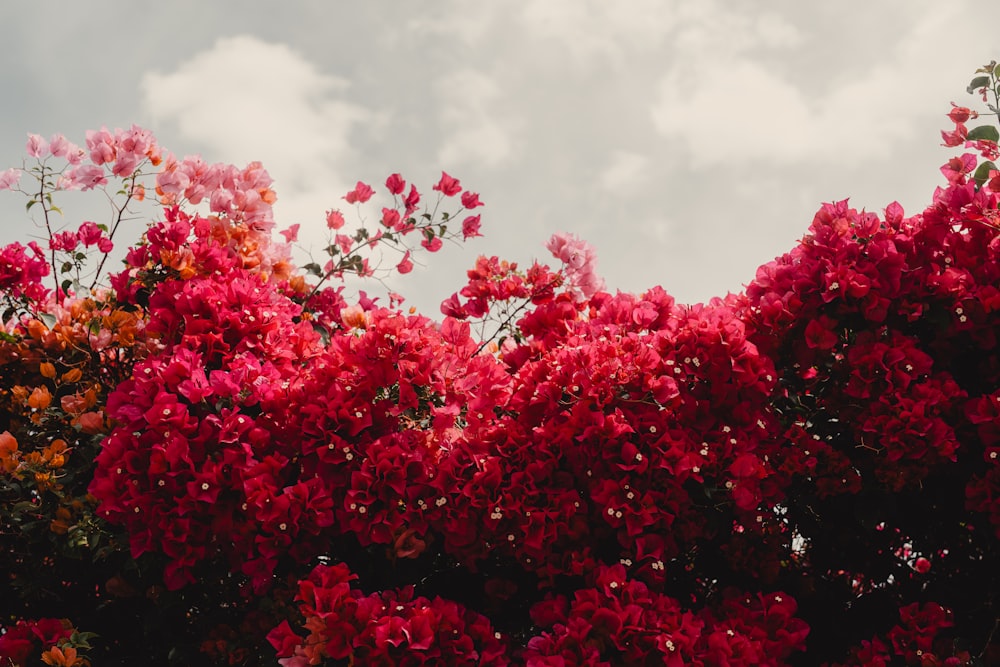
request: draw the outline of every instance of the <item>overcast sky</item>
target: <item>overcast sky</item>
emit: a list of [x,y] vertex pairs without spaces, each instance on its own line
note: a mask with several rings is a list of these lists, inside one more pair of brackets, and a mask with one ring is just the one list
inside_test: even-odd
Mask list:
[[[952,153],[939,145],[950,102],[971,103],[964,89],[975,68],[1000,56],[992,28],[1000,24],[1000,3],[953,0],[730,1],[628,0],[441,1],[121,2],[4,3],[0,9],[0,39],[6,56],[0,75],[4,112],[0,118],[0,168],[20,165],[27,133],[63,133],[81,145],[85,129],[137,124],[150,128],[171,152],[240,164],[260,159],[276,181],[278,226],[302,223],[302,240],[321,244],[325,209],[347,206],[340,198],[357,179],[380,185],[392,171],[428,188],[444,169],[481,194],[484,238],[429,258],[429,267],[390,285],[435,318],[439,301],[460,287],[477,254],[495,255],[524,263],[548,256],[542,244],[555,231],[575,232],[598,248],[598,268],[611,290],[640,291],[659,284],[684,303],[740,290],[760,265],[787,250],[803,234],[820,203],[851,197],[853,205],[879,211],[895,199],[911,214],[923,209],[941,178],[938,168]],[[32,228],[17,196],[2,192],[0,242],[26,239]]]

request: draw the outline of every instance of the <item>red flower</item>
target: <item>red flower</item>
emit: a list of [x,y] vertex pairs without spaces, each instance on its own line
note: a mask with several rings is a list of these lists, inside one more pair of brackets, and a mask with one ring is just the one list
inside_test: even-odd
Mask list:
[[440,192],[446,196],[453,196],[462,191],[459,180],[452,177],[445,172],[442,172],[442,175],[438,183],[434,185],[432,189]]
[[354,189],[347,193],[344,198],[349,204],[360,203],[365,203],[373,196],[374,190],[368,185],[360,181],[358,181]]

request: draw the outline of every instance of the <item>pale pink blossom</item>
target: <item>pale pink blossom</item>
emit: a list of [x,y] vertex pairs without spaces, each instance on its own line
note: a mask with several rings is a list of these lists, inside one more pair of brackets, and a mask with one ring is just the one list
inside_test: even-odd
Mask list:
[[586,242],[570,234],[558,233],[553,235],[546,244],[546,248],[558,259],[563,262],[568,285],[586,299],[590,298],[604,287],[604,281],[596,273],[596,254],[592,246]]
[[159,172],[156,177],[156,183],[157,187],[163,194],[172,195],[176,195],[190,186],[190,179],[188,175],[178,168],[175,167]]
[[69,180],[73,188],[79,188],[85,191],[108,184],[105,175],[104,170],[97,166],[91,165],[79,165],[67,171],[65,175]]
[[20,169],[10,168],[0,173],[0,190],[8,190],[17,187],[22,173]]
[[48,153],[49,149],[48,143],[44,138],[37,134],[28,134],[28,140],[26,146],[27,153],[32,157],[39,158]]
[[233,205],[235,198],[233,192],[222,188],[218,188],[212,192],[210,199],[210,211],[217,213],[228,213]]
[[56,134],[49,139],[49,149],[52,155],[56,157],[66,157],[73,146],[65,137],[64,135]]
[[98,131],[90,130],[86,132],[86,141],[87,147],[90,152],[91,161],[96,165],[100,165],[114,161],[116,153],[115,144],[115,139],[105,127]]

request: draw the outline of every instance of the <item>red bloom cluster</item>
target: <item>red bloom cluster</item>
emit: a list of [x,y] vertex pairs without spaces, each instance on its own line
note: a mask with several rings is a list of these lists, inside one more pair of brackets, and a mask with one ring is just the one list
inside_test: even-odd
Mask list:
[[[440,248],[451,216],[415,215],[421,196],[396,173],[384,183],[393,197],[376,232],[341,233],[343,214],[329,211],[329,263],[304,267],[320,281],[312,286],[290,265],[286,244],[271,243],[271,180],[257,163],[244,169],[167,156],[156,185],[167,208],[111,281],[116,299],[39,301],[47,263],[39,247],[8,246],[0,255],[0,291],[16,305],[0,339],[0,362],[16,371],[0,377],[0,399],[14,409],[0,415],[0,539],[25,535],[31,547],[4,560],[29,573],[57,564],[26,567],[52,533],[73,557],[92,547],[98,575],[85,587],[61,581],[66,599],[98,600],[102,622],[119,614],[167,619],[180,647],[234,663],[274,660],[260,638],[265,634],[284,665],[324,664],[649,665],[968,664],[970,642],[986,660],[1000,623],[995,557],[1000,537],[1000,195],[993,163],[998,135],[992,127],[966,128],[974,113],[955,106],[946,143],[978,150],[950,161],[929,208],[908,218],[896,203],[881,215],[852,209],[846,201],[823,205],[800,244],[761,269],[743,294],[683,307],[659,287],[637,294],[602,292],[589,245],[558,234],[548,245],[561,269],[479,258],[463,289],[444,303],[442,322],[381,307],[364,293],[350,305],[340,289],[320,288],[329,277],[373,271],[357,251],[381,242],[400,243],[399,272],[413,268],[402,236],[418,230],[428,252]],[[135,185],[137,163],[159,159],[153,140],[136,130],[88,136],[94,179],[105,178],[104,164]],[[52,233],[50,250],[101,249],[102,229],[87,222],[78,231]],[[470,211],[482,202],[444,172],[433,190]],[[23,659],[32,625],[16,626],[0,639],[0,654]],[[28,152],[82,161],[84,152],[32,135]],[[15,575],[1,584],[30,612],[29,577]],[[360,181],[343,199],[358,206],[372,200],[375,189]],[[190,215],[181,205],[207,200],[209,217]],[[94,462],[71,451],[95,446],[111,424]],[[1000,69],[993,64],[984,80],[1000,96]],[[478,215],[464,220],[462,236],[478,234]],[[68,663],[70,647],[49,659]]]
[[30,242],[27,248],[16,242],[0,248],[0,289],[4,294],[17,299],[23,298],[37,302],[44,301],[48,291],[42,286],[41,281],[50,271],[50,267],[42,249],[34,242]]
[[[307,322],[298,321],[302,309],[259,275],[233,264],[240,258],[208,234],[184,247],[193,267],[207,275],[161,283],[149,299],[147,333],[159,341],[160,351],[135,365],[132,379],[119,385],[108,401],[109,415],[119,423],[100,453],[90,492],[101,502],[99,514],[128,528],[134,558],[148,551],[162,552],[170,558],[164,582],[173,589],[193,581],[192,568],[202,560],[224,553],[253,579],[255,587],[264,586],[278,558],[301,532],[314,532],[333,523],[332,511],[319,500],[319,480],[291,481],[283,468],[296,451],[295,444],[274,440],[270,406],[282,405],[303,361],[315,355],[319,337]],[[150,230],[150,251],[169,256],[190,228],[186,219],[178,217]]]
[[376,665],[439,665],[503,667],[509,664],[500,634],[494,631],[488,619],[453,602],[438,597],[431,600],[414,596],[412,587],[365,596],[349,583],[355,578],[344,564],[317,566],[300,584],[296,600],[304,620],[303,627],[309,634],[304,639],[285,621],[269,633],[268,639],[278,652],[279,663],[287,667],[303,667],[320,663],[325,659],[339,660],[348,659],[351,664]]
[[537,627],[548,630],[528,642],[525,658],[527,667],[560,667],[565,665],[628,666],[746,665],[779,664],[794,652],[803,648],[809,629],[796,615],[796,603],[781,592],[753,597],[728,589],[716,609],[704,609],[698,614],[683,609],[676,599],[654,592],[641,582],[628,579],[624,567],[619,565],[597,569],[594,587],[577,590],[571,602],[563,597],[550,598],[535,605],[532,610],[532,618]]
[[53,618],[43,618],[35,620],[20,620],[10,627],[0,627],[4,631],[0,635],[0,664],[9,665],[29,665],[29,660],[37,659],[42,652],[70,638],[75,629],[67,621]]

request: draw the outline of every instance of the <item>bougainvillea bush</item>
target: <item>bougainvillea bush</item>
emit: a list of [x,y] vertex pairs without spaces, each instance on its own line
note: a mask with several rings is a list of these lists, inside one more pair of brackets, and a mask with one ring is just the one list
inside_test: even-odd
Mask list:
[[[85,147],[30,134],[25,167],[0,173],[0,187],[22,194],[45,240],[0,248],[0,664],[479,665],[546,667],[652,665],[1000,665],[1000,460],[1000,176],[995,125],[1000,68],[991,62],[970,83],[991,114],[953,105],[943,143],[955,151],[926,210],[909,216],[893,202],[881,215],[825,203],[795,249],[760,268],[744,292],[688,307],[657,286],[641,294],[606,292],[589,245],[560,233],[548,243],[554,267],[481,257],[436,320],[345,288],[344,277],[409,273],[414,256],[480,234],[479,196],[445,173],[426,195],[394,173],[379,191],[360,181],[326,217],[326,259],[298,266],[289,252],[299,226],[276,231],[270,177],[256,162],[244,168],[174,157],[142,129],[88,132]],[[108,222],[76,221],[59,207],[67,190],[106,192],[113,208]],[[345,232],[352,210],[373,206],[372,224]],[[148,208],[152,221],[137,232],[135,218]],[[140,231],[141,239],[126,248],[120,238]]]

